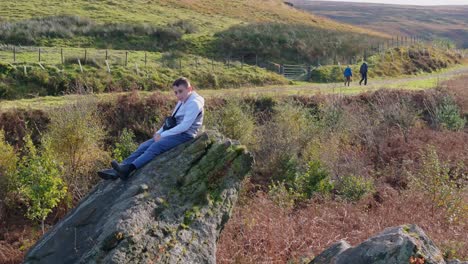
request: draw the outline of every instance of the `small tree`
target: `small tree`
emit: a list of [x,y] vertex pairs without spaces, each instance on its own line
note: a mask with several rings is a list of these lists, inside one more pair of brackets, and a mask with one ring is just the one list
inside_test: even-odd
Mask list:
[[52,158],[49,141],[44,141],[43,146],[42,153],[38,153],[36,148],[33,144],[29,135],[25,139],[25,152],[18,167],[18,175],[21,185],[20,192],[24,197],[27,203],[28,207],[26,215],[29,219],[41,221],[42,231],[44,234],[44,221],[54,207],[58,205],[62,198],[64,198],[68,191],[61,178],[62,172],[60,166]]
[[466,190],[467,175],[466,174],[466,168],[463,164],[459,164],[454,168],[450,169],[447,163],[440,161],[434,146],[429,146],[426,151],[421,153],[421,166],[414,174],[410,174],[411,177],[415,186],[427,194],[428,197],[432,202],[431,214],[434,215],[436,207],[443,208],[447,211],[449,221],[456,221],[467,216],[468,211],[468,207],[463,199],[463,194]]
[[115,159],[119,162],[121,162],[127,157],[134,151],[138,148],[138,144],[136,144],[134,140],[135,136],[132,130],[125,128],[124,128],[115,145],[115,147],[113,150],[113,155]]
[[95,171],[108,162],[110,158],[107,152],[105,152],[101,146],[105,133],[97,109],[96,102],[92,100],[86,100],[68,105],[58,111],[50,113],[51,122],[47,132],[44,136],[50,144],[51,153],[53,158],[63,164],[64,171],[64,179],[75,201],[77,201],[84,197],[96,182]]

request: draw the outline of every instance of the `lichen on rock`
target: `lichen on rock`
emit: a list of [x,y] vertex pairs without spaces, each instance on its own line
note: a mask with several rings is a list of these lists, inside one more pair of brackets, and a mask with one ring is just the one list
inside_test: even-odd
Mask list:
[[127,181],[104,181],[98,184],[91,193],[80,202],[71,212],[32,247],[26,256],[24,263],[216,263],[216,242],[220,232],[231,214],[232,209],[237,200],[241,182],[251,168],[253,160],[249,152],[242,146],[225,138],[216,132],[208,131],[191,141],[161,155],[144,167],[139,170]]

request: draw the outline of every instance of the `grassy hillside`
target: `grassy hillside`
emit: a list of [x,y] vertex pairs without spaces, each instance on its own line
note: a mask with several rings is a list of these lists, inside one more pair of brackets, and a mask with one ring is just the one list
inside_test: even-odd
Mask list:
[[333,19],[342,22],[361,26],[370,29],[392,35],[416,35],[427,39],[440,38],[451,38],[459,47],[468,48],[468,31],[466,30],[468,26],[468,5],[462,6],[438,6],[434,7],[424,6],[406,6],[397,5],[342,2],[311,1],[309,0],[291,0],[297,8],[306,10],[314,14]]
[[371,31],[336,22],[325,18],[321,18],[290,7],[278,0],[255,1],[241,0],[232,1],[212,0],[137,0],[125,1],[121,0],[97,1],[80,0],[74,1],[68,0],[60,1],[56,0],[46,1],[33,0],[20,2],[6,1],[0,1],[0,19],[11,21],[18,21],[38,17],[62,15],[76,15],[82,17],[86,17],[101,23],[146,23],[154,25],[165,25],[181,19],[191,21],[201,29],[200,34],[213,33],[244,22],[276,22],[305,24],[317,27],[338,30],[344,30],[359,33],[382,35]]
[[[136,0],[132,1],[115,0],[103,2],[99,1],[48,1],[44,3],[35,0],[22,3],[0,2],[0,43],[17,45],[87,47],[138,50],[167,51],[176,49],[181,51],[203,55],[212,54],[214,50],[219,51],[219,47],[213,45],[213,40],[219,39],[213,34],[228,31],[235,26],[243,26],[254,23],[259,24],[286,24],[303,28],[319,29],[332,32],[344,32],[382,38],[387,35],[312,15],[291,7],[278,0],[261,1],[261,5],[254,1],[243,0],[231,1],[208,1],[204,0],[192,1],[177,1],[173,0],[151,1]],[[225,54],[231,51],[222,50]]]
[[[386,37],[382,34],[316,16],[291,7],[279,0],[269,0],[258,2],[246,0],[228,1],[187,0],[181,1],[170,0],[152,1],[143,0],[125,1],[121,0],[97,1],[84,0],[72,1],[32,1],[24,2],[0,1],[0,98],[12,99],[48,95],[56,95],[84,90],[96,92],[136,89],[145,90],[166,87],[173,78],[182,75],[190,77],[203,88],[220,88],[288,83],[285,78],[255,67],[242,67],[243,63],[265,67],[274,64],[290,62],[310,63],[320,57],[334,56],[329,47],[342,51],[343,56],[355,56],[362,50]],[[141,52],[138,61],[134,61],[136,51],[147,51],[149,67],[140,72],[143,63]],[[109,59],[113,69],[110,74],[106,74],[106,66],[102,53],[103,48],[115,57]],[[89,66],[84,69],[84,75],[76,63],[78,58]],[[122,67],[125,50],[130,50],[128,64]],[[50,53],[44,48],[40,60],[38,47],[54,47]],[[232,61],[238,61],[241,70],[231,68]],[[66,47],[64,60],[58,47]],[[101,55],[92,55],[96,49],[101,49]],[[88,48],[88,54],[84,55],[81,48]],[[193,64],[187,68],[186,58]],[[200,67],[198,61],[202,62],[206,67]],[[258,48],[267,45],[268,49]]]
[[[414,46],[409,47],[399,47],[385,50],[385,52],[377,53],[366,60],[369,64],[369,78],[388,76],[394,77],[404,75],[413,75],[423,73],[429,73],[449,67],[462,62],[462,58],[460,54],[449,51],[439,49]],[[312,81],[319,82],[340,82],[343,78],[342,73],[346,65],[329,65],[327,66],[319,67],[312,71]],[[359,71],[361,63],[360,61],[354,64],[349,64],[354,75],[354,79],[360,80]]]

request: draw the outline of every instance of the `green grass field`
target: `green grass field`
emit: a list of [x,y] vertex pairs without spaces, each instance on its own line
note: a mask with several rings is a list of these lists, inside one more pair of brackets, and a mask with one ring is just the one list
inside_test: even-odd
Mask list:
[[59,1],[55,0],[46,1],[33,0],[29,1],[0,1],[0,17],[9,21],[18,21],[36,17],[40,17],[60,15],[76,15],[90,18],[101,23],[147,23],[155,25],[164,25],[177,20],[192,20],[201,30],[201,34],[210,34],[244,22],[270,22],[297,23],[306,24],[318,27],[384,36],[383,34],[340,23],[303,12],[285,5],[283,1],[273,0],[259,2],[244,0],[227,1],[217,0],[202,0],[194,1],[184,0],[180,1],[174,0],[135,0],[127,1],[119,0],[97,1],[78,0],[74,1],[68,0]]

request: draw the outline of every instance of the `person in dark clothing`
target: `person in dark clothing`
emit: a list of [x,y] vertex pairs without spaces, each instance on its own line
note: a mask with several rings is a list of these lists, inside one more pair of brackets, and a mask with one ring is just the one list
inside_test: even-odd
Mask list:
[[367,85],[367,78],[368,66],[366,62],[363,62],[360,68],[360,73],[362,78],[361,79],[359,83],[361,86],[361,84],[364,80],[364,85]]

